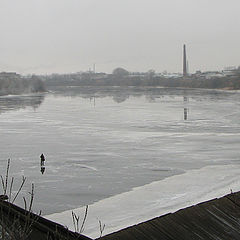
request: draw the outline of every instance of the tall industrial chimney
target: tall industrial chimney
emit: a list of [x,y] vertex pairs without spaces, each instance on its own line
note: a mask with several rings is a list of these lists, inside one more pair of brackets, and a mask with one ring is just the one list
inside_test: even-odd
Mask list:
[[183,76],[187,76],[187,65],[186,50],[186,46],[184,43],[183,48]]

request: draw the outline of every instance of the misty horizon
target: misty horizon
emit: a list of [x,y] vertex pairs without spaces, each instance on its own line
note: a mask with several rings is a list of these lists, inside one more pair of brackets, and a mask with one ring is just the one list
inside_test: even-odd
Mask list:
[[237,28],[240,18],[238,11],[240,5],[239,1],[234,0],[226,1],[193,1],[187,0],[179,1],[175,0],[167,1],[145,0],[117,1],[103,0],[99,1],[95,0],[68,0],[34,1],[26,0],[19,2],[15,0],[10,2],[5,0],[0,0],[1,5],[0,12],[1,39],[0,44],[1,55],[0,60],[0,71],[14,71],[23,74],[40,74],[65,73],[87,71],[96,63],[96,72],[102,72],[111,73],[114,68],[121,67],[131,72],[145,72],[152,68],[157,72],[182,72],[182,46],[186,43],[187,57],[189,61],[189,72],[213,70],[220,70],[230,66],[239,66],[240,49],[239,48],[240,34]]

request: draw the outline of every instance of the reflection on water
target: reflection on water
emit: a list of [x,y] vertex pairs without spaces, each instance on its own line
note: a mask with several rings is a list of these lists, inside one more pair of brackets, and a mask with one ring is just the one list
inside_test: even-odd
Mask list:
[[117,94],[113,96],[113,100],[118,103],[120,103],[126,101],[129,97],[129,95],[123,94],[119,93],[121,94]]
[[[189,109],[186,107],[184,107],[184,120],[188,120],[188,113]],[[187,96],[183,96],[183,99],[184,103],[188,103],[189,102],[189,98]]]
[[184,120],[187,120],[188,118],[188,109],[186,108],[184,108]]
[[45,172],[45,156],[42,154],[41,153],[40,160],[41,158],[40,163],[41,169],[40,170],[42,174]]
[[125,101],[130,97],[138,97],[145,96],[148,102],[153,102],[157,99],[161,98],[164,99],[164,95],[174,99],[176,97],[183,97],[183,101],[188,104],[189,100],[189,97],[197,101],[212,100],[220,100],[233,94],[233,92],[222,91],[218,90],[198,89],[180,89],[170,88],[134,87],[92,87],[94,86],[88,87],[65,87],[67,86],[61,87],[55,87],[49,87],[50,92],[54,93],[55,96],[78,97],[93,99],[94,101],[98,98],[110,97],[117,103],[121,103]]
[[40,170],[42,174],[45,172],[45,167],[41,167],[41,170]]
[[41,95],[35,94],[37,95],[29,95],[5,96],[0,97],[0,114],[4,112],[13,110],[17,110],[22,108],[31,107],[35,110],[41,105],[44,100],[45,95]]

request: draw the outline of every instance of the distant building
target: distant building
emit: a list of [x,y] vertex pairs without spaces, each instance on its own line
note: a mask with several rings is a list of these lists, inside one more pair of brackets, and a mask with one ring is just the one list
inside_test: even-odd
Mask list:
[[182,74],[180,73],[165,73],[160,76],[163,76],[165,78],[178,78],[182,77]]
[[192,75],[198,78],[206,78],[204,79],[219,78],[224,77],[224,74],[222,72],[216,71],[211,71],[201,72],[199,69],[198,72],[197,70],[195,74]]
[[207,79],[216,78],[220,78],[225,76],[221,73],[223,72],[213,71],[206,71],[208,72],[203,72],[202,75],[203,76]]
[[224,70],[222,72],[223,75],[226,76],[239,76],[240,74],[240,67],[236,68],[238,67],[233,66],[232,67],[228,67],[224,68]]
[[21,77],[21,75],[16,73],[17,72],[0,72],[0,77],[7,77],[5,78],[14,77],[14,78],[17,77]]

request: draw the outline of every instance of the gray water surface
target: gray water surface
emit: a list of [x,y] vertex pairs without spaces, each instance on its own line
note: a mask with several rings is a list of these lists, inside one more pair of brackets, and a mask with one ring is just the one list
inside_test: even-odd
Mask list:
[[[153,88],[113,88],[69,87],[52,89],[48,94],[0,97],[0,145],[1,149],[0,164],[0,174],[4,176],[6,167],[6,160],[11,157],[11,175],[15,177],[15,191],[20,183],[22,175],[26,176],[28,181],[17,203],[23,205],[22,195],[28,196],[32,181],[35,186],[34,206],[36,211],[41,209],[44,215],[78,207],[97,201],[122,192],[128,191],[134,187],[139,186],[193,169],[199,168],[209,165],[239,164],[240,130],[240,92],[231,92],[211,90]],[[46,169],[43,175],[40,171],[40,156],[43,152],[46,157]]]

